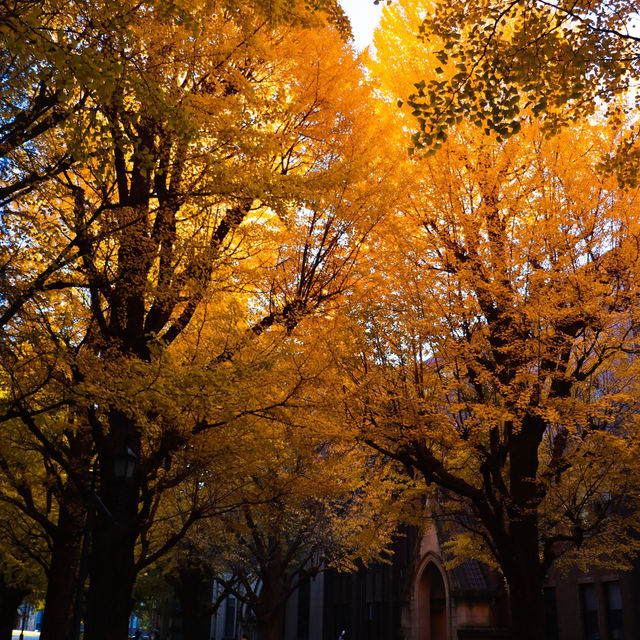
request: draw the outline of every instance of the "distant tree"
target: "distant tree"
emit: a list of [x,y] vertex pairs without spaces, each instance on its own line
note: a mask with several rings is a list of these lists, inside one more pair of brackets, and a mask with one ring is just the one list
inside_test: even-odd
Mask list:
[[217,582],[224,587],[219,599],[233,595],[254,616],[262,638],[266,640],[282,640],[287,601],[304,582],[330,566],[347,571],[354,569],[359,562],[368,563],[383,558],[401,514],[399,506],[407,483],[398,482],[392,465],[367,457],[363,451],[321,440],[321,435],[314,430],[298,426],[291,428],[265,424],[260,429],[260,436],[252,436],[253,446],[263,451],[264,455],[254,455],[249,467],[244,469],[245,483],[241,490],[240,506],[197,528],[196,555],[211,567]]

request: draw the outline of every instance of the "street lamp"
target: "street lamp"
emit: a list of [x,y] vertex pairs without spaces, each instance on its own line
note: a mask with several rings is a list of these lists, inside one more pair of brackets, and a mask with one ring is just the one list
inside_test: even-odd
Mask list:
[[133,476],[138,458],[130,448],[126,449],[113,455],[113,467],[114,477],[119,480],[130,480]]

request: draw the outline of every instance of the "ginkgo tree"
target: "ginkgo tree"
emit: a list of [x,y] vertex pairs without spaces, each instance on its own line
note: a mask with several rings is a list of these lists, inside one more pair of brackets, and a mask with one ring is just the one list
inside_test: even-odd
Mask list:
[[[166,5],[162,3],[66,3],[62,10],[36,12],[32,26],[49,44],[42,58],[69,79],[61,99],[78,106],[43,134],[38,146],[54,157],[57,149],[69,147],[73,162],[26,192],[16,192],[5,218],[8,258],[3,359],[6,415],[21,421],[44,457],[54,491],[51,518],[71,516],[74,535],[90,532],[89,589],[85,621],[85,638],[125,638],[135,574],[173,546],[203,512],[198,500],[200,482],[171,518],[162,494],[185,482],[226,447],[221,426],[243,415],[285,404],[302,386],[283,388],[267,376],[271,340],[289,340],[303,316],[330,309],[353,283],[360,247],[376,221],[387,184],[370,179],[372,169],[389,161],[374,143],[380,122],[370,118],[369,93],[350,49],[336,29],[343,23],[337,3],[236,3],[232,1]],[[42,638],[66,636],[80,549],[60,562],[62,538],[53,541],[51,563],[63,577],[65,598],[51,619],[45,610]],[[136,464],[132,477],[122,474],[127,461]],[[23,512],[32,511],[23,488]],[[165,527],[153,527],[161,512]],[[88,508],[94,522],[84,524]],[[20,153],[39,151],[22,145]]]
[[[378,449],[422,473],[428,483],[440,486],[463,503],[456,509],[474,514],[472,556],[481,546],[502,571],[509,586],[513,622],[520,637],[542,637],[538,600],[545,574],[559,557],[580,550],[591,564],[628,562],[638,551],[634,532],[638,497],[635,367],[627,358],[636,350],[635,288],[637,255],[636,231],[619,229],[617,216],[583,228],[585,209],[600,217],[606,205],[599,198],[588,203],[575,192],[546,195],[516,193],[516,204],[509,210],[511,197],[495,190],[493,217],[483,196],[477,198],[473,214],[461,211],[471,190],[484,188],[496,156],[469,159],[467,138],[457,150],[467,168],[453,163],[449,179],[465,178],[455,186],[429,176],[406,210],[413,229],[405,219],[401,227],[412,243],[398,242],[403,253],[393,262],[387,255],[389,289],[356,318],[365,327],[362,356],[368,363],[365,369],[349,359],[354,394],[361,399],[353,419],[362,430],[361,437]],[[489,183],[514,185],[518,180],[508,171]],[[573,221],[565,206],[576,197]],[[441,201],[439,209],[424,203],[427,198]],[[402,233],[399,228],[389,232],[395,243]],[[561,219],[543,220],[548,211]],[[592,227],[598,227],[602,234],[595,240]],[[530,196],[534,209],[524,206]]]
[[[458,551],[490,559],[501,571],[508,586],[513,628],[518,638],[543,638],[542,583],[550,566],[564,559],[581,557],[594,564],[624,564],[637,553],[636,523],[638,503],[636,368],[637,329],[638,193],[597,172],[598,159],[615,149],[619,133],[599,117],[545,137],[532,109],[519,132],[505,140],[463,121],[451,128],[436,153],[416,153],[404,169],[406,195],[397,197],[395,210],[377,236],[376,293],[359,311],[353,357],[346,360],[345,379],[350,379],[352,423],[368,443],[422,474],[428,485],[440,486],[466,532],[458,540]],[[378,35],[373,66],[393,102],[419,78],[436,74],[437,45],[428,56],[412,36],[429,6],[404,1],[391,9],[382,25],[394,24],[394,29]],[[411,111],[398,112],[398,128],[411,132]]]

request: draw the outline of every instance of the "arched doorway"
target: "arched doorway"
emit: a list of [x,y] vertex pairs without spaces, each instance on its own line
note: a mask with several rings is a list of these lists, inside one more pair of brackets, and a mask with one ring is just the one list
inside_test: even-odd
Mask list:
[[438,567],[432,562],[428,562],[420,576],[418,587],[419,627],[419,640],[447,640],[447,607],[446,590],[442,573]]

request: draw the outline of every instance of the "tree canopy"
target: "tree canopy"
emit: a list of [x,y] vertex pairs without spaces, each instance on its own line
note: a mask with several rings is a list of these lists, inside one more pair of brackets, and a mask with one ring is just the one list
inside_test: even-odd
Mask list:
[[[386,7],[373,51],[358,58],[349,44],[349,24],[336,0],[113,2],[19,0],[0,9],[3,83],[0,89],[0,510],[3,521],[1,584],[19,596],[46,588],[42,640],[67,640],[88,564],[87,640],[124,640],[135,576],[189,546],[236,563],[238,581],[275,580],[273,603],[254,592],[253,608],[273,617],[300,576],[317,568],[314,558],[353,569],[353,561],[382,554],[398,496],[410,482],[397,477],[401,467],[438,486],[440,516],[459,521],[456,550],[494,563],[506,576],[520,637],[541,637],[537,599],[548,567],[559,561],[625,565],[638,552],[634,522],[638,510],[637,428],[638,239],[637,130],[630,87],[638,76],[638,38],[631,29],[634,2],[436,2],[397,0]],[[219,550],[202,543],[212,531],[222,531]],[[280,549],[278,572],[263,552]]]

